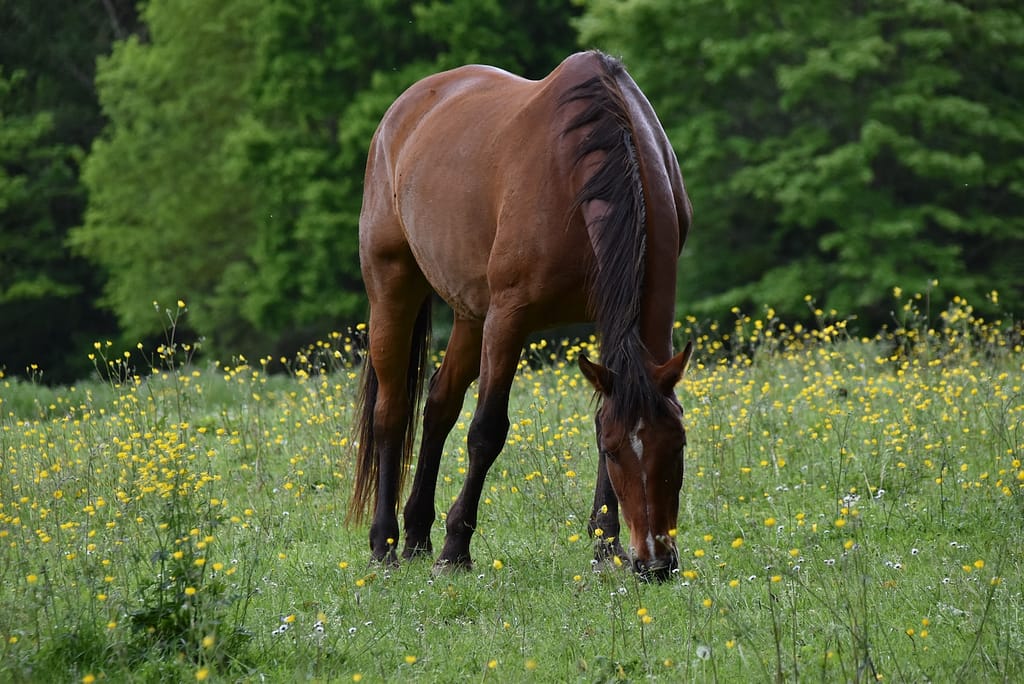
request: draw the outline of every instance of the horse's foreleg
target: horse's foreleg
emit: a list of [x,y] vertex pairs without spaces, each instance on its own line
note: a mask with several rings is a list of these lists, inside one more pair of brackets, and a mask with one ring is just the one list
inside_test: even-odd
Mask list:
[[405,539],[404,558],[432,553],[430,531],[435,518],[434,499],[439,467],[446,438],[458,419],[463,403],[465,393],[472,381],[479,375],[481,344],[481,327],[479,323],[456,319],[441,368],[432,379],[424,409],[423,434],[413,487],[404,509]]
[[487,473],[503,447],[509,431],[508,409],[510,388],[514,378],[524,337],[505,326],[500,330],[489,318],[485,326],[478,405],[467,436],[469,468],[462,490],[450,509],[446,521],[446,536],[444,546],[437,562],[438,566],[471,568],[470,541],[476,528],[479,503]]
[[470,553],[470,542],[477,525],[478,508],[487,472],[493,464],[505,442],[509,429],[509,421],[507,416],[508,400],[508,390],[500,394],[492,394],[490,401],[479,406],[472,422],[467,439],[469,458],[469,468],[462,490],[449,511],[446,521],[446,536],[444,546],[436,565],[470,568],[472,564]]
[[[610,481],[607,471],[606,456],[599,452],[598,467],[593,506],[587,530],[595,542],[595,559],[602,560],[617,556],[626,558],[620,542],[620,523],[618,511],[618,500]],[[598,441],[600,441],[600,422],[598,417],[597,422]]]

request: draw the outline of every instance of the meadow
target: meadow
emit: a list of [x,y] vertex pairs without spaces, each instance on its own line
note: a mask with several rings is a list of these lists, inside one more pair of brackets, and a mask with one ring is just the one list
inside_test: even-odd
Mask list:
[[[335,334],[286,362],[289,373],[269,374],[271,360],[194,361],[195,348],[174,339],[186,304],[164,310],[168,339],[156,349],[119,350],[102,340],[92,350],[96,379],[61,389],[0,376],[0,680],[9,682],[506,681],[1024,681],[1024,360],[1019,323],[983,320],[959,297],[938,312],[928,310],[927,295],[895,293],[893,326],[871,338],[855,337],[838,313],[815,310],[816,326],[786,326],[769,308],[752,316],[736,310],[732,327],[680,321],[677,340],[694,339],[696,356],[677,392],[686,411],[689,444],[677,539],[681,560],[678,576],[662,584],[644,584],[618,562],[595,563],[586,529],[596,465],[591,391],[575,367],[578,353],[596,354],[595,341],[538,341],[525,351],[513,393],[509,441],[489,477],[474,546],[473,572],[434,574],[428,559],[387,568],[368,564],[367,528],[343,525],[354,465],[351,430],[358,379],[358,330]],[[440,548],[444,511],[461,486],[472,389],[442,462],[433,543]]]

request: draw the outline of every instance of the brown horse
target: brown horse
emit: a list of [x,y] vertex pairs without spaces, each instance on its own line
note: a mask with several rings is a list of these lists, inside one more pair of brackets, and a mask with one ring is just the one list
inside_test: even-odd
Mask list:
[[684,427],[674,388],[685,370],[693,345],[672,357],[676,265],[692,216],[675,154],[650,104],[619,62],[597,51],[571,55],[545,79],[533,82],[487,66],[468,66],[433,75],[413,85],[392,104],[378,127],[369,152],[359,233],[361,265],[370,305],[368,362],[364,371],[357,471],[349,518],[358,521],[374,498],[370,545],[373,560],[396,563],[398,499],[414,447],[415,421],[426,366],[432,291],[454,310],[454,324],[443,362],[429,383],[415,483],[404,509],[405,558],[432,552],[430,530],[435,520],[434,497],[443,445],[460,412],[466,389],[479,376],[479,400],[467,437],[469,461],[467,478],[446,519],[446,538],[437,565],[471,566],[470,545],[486,474],[507,440],[509,392],[527,334],[567,322],[595,320],[601,339],[601,366],[581,355],[579,367],[600,396],[596,419],[600,457],[590,532],[598,532],[597,555],[624,555],[619,540],[619,504],[629,528],[632,566],[640,574],[664,579],[678,564],[674,539],[683,471]]

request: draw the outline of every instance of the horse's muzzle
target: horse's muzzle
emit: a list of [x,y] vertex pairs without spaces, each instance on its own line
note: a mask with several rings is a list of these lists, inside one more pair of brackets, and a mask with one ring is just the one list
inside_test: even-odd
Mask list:
[[634,559],[632,563],[633,570],[643,581],[651,581],[662,582],[671,578],[678,569],[677,555],[673,553],[667,556],[650,560],[646,560]]

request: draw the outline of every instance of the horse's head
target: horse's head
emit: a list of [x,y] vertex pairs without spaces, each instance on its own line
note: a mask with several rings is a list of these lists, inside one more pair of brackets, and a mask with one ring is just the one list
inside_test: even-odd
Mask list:
[[584,375],[602,397],[598,415],[598,446],[605,460],[609,479],[619,502],[622,514],[630,532],[629,554],[634,571],[646,578],[665,579],[678,567],[678,553],[674,538],[677,523],[686,439],[682,410],[673,389],[683,375],[692,352],[692,342],[682,352],[661,366],[648,366],[649,378],[658,395],[657,405],[635,418],[624,420],[620,416],[631,414],[616,405],[620,392],[616,391],[618,384],[638,381],[617,377],[607,369],[581,356],[578,363]]

